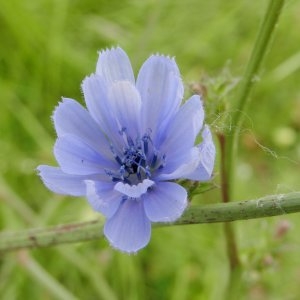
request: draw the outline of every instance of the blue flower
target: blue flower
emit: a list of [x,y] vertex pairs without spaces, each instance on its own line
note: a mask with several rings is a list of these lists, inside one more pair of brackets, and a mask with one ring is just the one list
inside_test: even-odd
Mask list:
[[[38,167],[39,173],[45,185],[53,192],[76,196],[86,196],[93,209],[101,213],[107,218],[104,228],[105,235],[113,247],[125,252],[132,253],[146,246],[149,241],[151,233],[151,222],[172,222],[179,218],[187,206],[187,191],[173,180],[182,178],[199,181],[209,180],[212,173],[215,156],[215,149],[210,131],[207,125],[203,125],[204,113],[201,98],[195,94],[181,106],[184,90],[179,71],[174,59],[159,55],[151,55],[141,67],[136,80],[129,60],[125,52],[120,47],[100,52],[95,73],[83,80],[82,88],[87,110],[74,100],[65,98],[54,111],[53,119],[58,138],[54,147],[54,155],[60,167],[54,167],[42,165]],[[195,146],[195,139],[200,132],[202,136],[202,142]]]

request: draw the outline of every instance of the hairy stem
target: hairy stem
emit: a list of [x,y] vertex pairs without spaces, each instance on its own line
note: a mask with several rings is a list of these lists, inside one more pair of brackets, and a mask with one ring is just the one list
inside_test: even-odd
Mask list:
[[[263,198],[239,202],[220,203],[214,204],[195,206],[190,206],[179,220],[173,223],[155,223],[155,227],[206,223],[229,222],[233,221],[251,219],[275,216],[292,213],[300,212],[300,192],[293,193],[267,196]],[[62,244],[79,242],[98,239],[102,237],[103,220],[93,220],[88,222],[69,224],[54,227],[39,229],[33,229],[18,231],[14,231],[4,232],[0,234],[0,253],[23,248],[36,248],[47,247]]]
[[231,124],[233,131],[231,135],[228,135],[226,163],[225,168],[226,176],[228,184],[227,189],[229,200],[232,198],[234,171],[234,158],[236,157],[238,137],[243,123],[246,111],[251,99],[249,97],[255,83],[257,82],[258,74],[260,67],[268,49],[282,10],[284,4],[284,0],[270,0],[258,32],[254,46],[248,63],[241,81],[241,85],[236,97],[236,102],[237,104],[232,115]]
[[[223,202],[227,203],[232,200],[233,194],[234,170],[234,162],[236,157],[238,140],[239,135],[247,108],[249,106],[250,100],[249,96],[254,84],[257,80],[259,70],[270,44],[271,38],[275,30],[284,2],[284,0],[270,0],[259,29],[258,33],[252,52],[241,81],[241,85],[237,95],[237,106],[235,107],[231,122],[231,128],[233,128],[233,132],[225,138],[224,136],[219,136],[219,140],[221,145],[221,158],[222,168],[221,172],[222,176],[222,188]],[[225,236],[226,237],[227,249],[231,270],[234,271],[238,269],[239,263],[236,241],[233,228],[230,224],[224,224]],[[230,272],[233,277],[234,272]]]

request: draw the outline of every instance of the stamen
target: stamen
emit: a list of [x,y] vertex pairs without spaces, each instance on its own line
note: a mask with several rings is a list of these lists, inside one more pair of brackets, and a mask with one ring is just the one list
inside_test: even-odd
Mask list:
[[130,180],[128,178],[124,178],[123,182],[128,184],[131,185],[132,184]]
[[110,177],[113,182],[118,182],[123,180],[119,177],[119,176],[115,174],[110,170],[104,169],[106,170],[104,170],[106,174]]
[[149,127],[147,134],[146,132],[142,138],[144,151],[145,156],[146,154],[147,156],[148,150],[148,142],[151,142],[152,143],[150,136],[152,131],[151,130]]
[[117,162],[121,165],[122,165],[122,163],[121,159],[117,154],[113,146],[114,145],[110,145],[110,149],[113,154],[114,157]]
[[145,169],[145,173],[148,179],[151,177],[151,174],[149,166],[147,165]]
[[121,179],[116,177],[112,177],[112,182],[118,182],[123,181]]
[[127,142],[130,147],[134,147],[134,143],[131,137],[129,136],[127,136]]
[[162,162],[158,168],[159,169],[165,168],[164,167],[166,163],[166,158],[165,160],[166,156],[165,154],[164,154],[161,159],[162,161]]
[[[117,182],[121,181],[128,184],[136,184],[142,181],[147,178],[150,179],[151,177],[151,173],[156,169],[162,169],[165,165],[165,155],[161,156],[159,152],[154,147],[151,138],[151,129],[148,129],[146,133],[140,138],[136,138],[135,143],[130,136],[128,136],[126,131],[126,127],[122,127],[119,131],[120,135],[122,135],[124,141],[124,145],[122,153],[116,151],[112,144],[110,147],[111,151],[115,159],[120,166],[116,171],[106,170],[105,169],[105,173],[110,177],[113,182]],[[147,155],[151,152],[150,160],[147,159]]]
[[138,170],[136,174],[139,181],[143,180],[142,179],[141,173],[140,170],[142,168],[138,168]]
[[126,174],[126,170],[124,165],[121,165],[120,169],[119,170],[122,180],[126,179],[125,178],[124,175]]
[[145,155],[147,155],[148,151],[148,144],[149,136],[145,135],[144,135],[142,139],[143,143],[143,147]]
[[122,165],[122,161],[120,157],[117,155],[113,157],[115,158],[115,160],[121,165]]
[[156,164],[158,156],[158,152],[155,150],[152,158],[151,165],[150,163],[151,168],[154,168]]
[[119,134],[122,135],[125,133],[126,129],[126,127],[122,127],[119,131]]

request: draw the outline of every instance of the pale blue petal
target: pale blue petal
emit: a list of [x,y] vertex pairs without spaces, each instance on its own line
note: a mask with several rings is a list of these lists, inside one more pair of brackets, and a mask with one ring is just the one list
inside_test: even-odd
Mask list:
[[200,155],[200,151],[197,147],[193,147],[188,151],[184,154],[179,157],[173,157],[172,160],[168,160],[166,156],[166,163],[165,167],[158,171],[155,175],[155,179],[156,181],[167,180],[173,180],[182,178],[186,178],[188,175],[193,173],[199,165],[201,156]]
[[198,166],[192,173],[185,177],[188,179],[193,180],[199,180],[203,181],[210,180],[212,175],[215,160],[216,152],[215,146],[213,141],[211,132],[208,126],[206,124],[202,133],[203,141],[196,147],[199,149],[200,153],[200,161]]
[[116,119],[118,126],[110,129],[119,131],[126,130],[126,134],[130,136],[133,140],[137,137],[140,130],[140,119],[141,105],[141,101],[139,93],[134,85],[128,81],[119,81],[112,84],[109,89],[108,94],[109,104],[109,113]]
[[108,104],[107,93],[107,86],[104,80],[100,75],[93,74],[84,79],[82,83],[82,89],[84,96],[85,102],[89,112],[93,118],[100,126],[103,131],[106,132],[106,121],[107,121],[103,115],[103,110],[105,110]]
[[108,219],[104,227],[104,233],[107,238],[112,246],[124,252],[130,253],[134,253],[147,245],[150,239],[151,231],[151,224],[145,214],[144,207],[142,201],[129,199],[122,202],[118,210],[110,219]]
[[116,48],[108,49],[100,52],[98,62],[97,61],[96,73],[100,75],[109,83],[111,83],[115,81],[124,80],[132,82],[133,85],[135,82],[134,76],[130,61],[126,53],[119,47]]
[[185,189],[181,186],[175,183],[169,182],[159,182],[146,194],[143,196],[144,204],[145,211],[147,216],[151,222],[172,222],[179,218],[187,206],[187,193]]
[[122,195],[118,192],[113,189],[115,183],[111,182],[103,182],[87,180],[85,181],[86,187],[86,195],[88,200],[90,204],[94,210],[100,212],[104,215],[109,218],[114,215],[119,207],[122,200]]
[[119,130],[120,125],[114,113],[115,113],[113,104],[108,97],[108,89],[112,89],[106,87],[104,80],[98,75],[94,74],[84,79],[82,86],[86,104],[90,113],[94,119],[99,125],[106,136],[115,146],[121,145],[123,141],[121,136]]
[[112,153],[111,153],[107,139],[102,132],[98,124],[94,120],[86,109],[85,109],[77,102],[71,99],[67,99],[65,98],[54,111],[53,118],[54,123],[57,134],[59,137],[64,135],[69,134],[79,137],[81,140],[89,145],[94,149],[98,151],[108,158],[112,158]]
[[52,191],[56,193],[61,194],[75,196],[84,196],[86,189],[85,184],[83,180],[86,178],[85,176],[71,175],[62,172],[60,168],[43,165],[40,165],[37,169],[42,180],[46,187]]
[[117,163],[113,161],[109,161],[96,151],[77,137],[69,135],[64,135],[66,136],[59,137],[56,142],[54,148],[54,154],[63,172],[70,174],[78,175],[101,174],[105,174],[105,168],[113,169],[118,167]]
[[141,96],[142,102],[142,128],[144,132],[151,129],[153,134],[154,140],[155,141],[156,132],[159,130],[163,130],[168,122],[179,108],[183,95],[183,86],[175,60],[164,56],[153,55],[143,64],[138,75],[137,82],[136,84]]
[[147,193],[148,189],[152,186],[153,186],[154,182],[148,179],[144,179],[144,180],[136,185],[130,185],[122,182],[118,182],[115,186],[114,189],[119,192],[129,197],[134,198],[138,198],[142,196],[143,194]]
[[194,146],[196,138],[199,132],[203,125],[204,115],[203,106],[199,96],[198,95],[194,95],[181,107],[175,116],[171,121],[163,135],[161,135],[161,141],[163,141],[159,148],[161,152],[165,154],[170,160],[170,156],[178,158],[177,157],[190,150]]

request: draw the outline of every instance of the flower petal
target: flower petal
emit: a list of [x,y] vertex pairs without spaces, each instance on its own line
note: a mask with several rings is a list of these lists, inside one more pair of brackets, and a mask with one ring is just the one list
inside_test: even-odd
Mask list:
[[84,96],[85,102],[89,112],[93,118],[100,126],[102,130],[106,133],[106,124],[107,120],[103,117],[103,111],[106,107],[108,102],[107,97],[107,86],[104,80],[101,76],[96,74],[92,74],[84,79],[82,83],[82,89]]
[[114,189],[119,192],[129,197],[134,198],[138,198],[140,197],[148,191],[149,187],[151,187],[154,183],[154,182],[148,179],[144,179],[143,182],[138,183],[137,185],[130,185],[125,183],[119,182],[115,185]]
[[130,61],[126,53],[119,47],[115,48],[109,49],[100,52],[98,62],[97,61],[96,73],[100,75],[109,83],[116,81],[123,80],[131,81],[133,85],[135,82],[134,76]]
[[133,253],[146,246],[150,240],[151,230],[151,224],[147,217],[146,217],[142,201],[136,200],[126,199],[120,206],[117,212],[109,219],[107,221],[104,227],[104,233],[107,238],[112,246],[124,252]]
[[187,206],[187,193],[185,189],[179,185],[175,183],[169,182],[158,182],[143,198],[145,211],[147,216],[151,222],[172,222],[180,217]]
[[200,153],[200,161],[198,166],[192,173],[185,177],[188,179],[193,180],[199,180],[203,181],[210,180],[213,171],[216,153],[215,145],[214,145],[211,132],[208,126],[206,124],[202,133],[203,141],[196,147],[199,149]]
[[187,176],[195,171],[199,164],[200,160],[200,150],[196,147],[192,147],[188,152],[181,156],[176,158],[176,157],[169,161],[168,161],[166,157],[166,163],[165,167],[160,170],[156,175],[155,173],[155,179],[156,181],[167,180],[171,180],[183,178],[188,178],[185,176]]
[[127,81],[119,81],[112,84],[109,89],[108,93],[109,105],[109,112],[117,121],[118,127],[113,127],[109,130],[116,130],[119,132],[125,129],[127,134],[133,139],[135,139],[140,129],[140,119],[141,101],[140,96],[137,90],[133,84]]
[[114,188],[114,183],[110,182],[107,183],[89,180],[85,180],[86,188],[86,195],[90,204],[95,211],[99,211],[104,215],[109,218],[114,215],[119,207],[122,200],[122,195],[118,192],[114,191],[113,186]]
[[199,96],[198,95],[194,95],[181,107],[170,124],[161,138],[162,144],[160,147],[160,151],[168,157],[172,156],[177,157],[183,153],[185,153],[191,149],[194,146],[195,140],[199,132],[203,125],[204,115],[203,106]]
[[59,137],[56,142],[54,148],[54,154],[63,172],[70,174],[78,175],[101,174],[105,174],[105,168],[113,169],[117,167],[117,163],[106,159],[99,153],[93,149],[88,145],[78,138],[74,136],[68,135],[64,135],[66,136]]
[[85,196],[86,188],[83,180],[87,177],[75,175],[70,175],[63,172],[60,168],[43,165],[41,165],[36,169],[39,171],[39,175],[47,188],[56,193],[60,194],[76,196]]
[[53,119],[56,131],[59,137],[64,135],[69,134],[79,137],[82,141],[86,142],[90,146],[104,155],[108,158],[112,158],[112,154],[109,147],[109,143],[98,125],[91,116],[87,110],[82,107],[79,103],[71,99],[64,98],[63,100],[55,110],[53,115]]
[[122,137],[119,132],[119,125],[116,116],[114,115],[115,111],[114,112],[112,104],[108,97],[108,89],[103,79],[98,75],[95,74],[88,77],[83,81],[82,87],[86,103],[89,111],[93,118],[99,125],[106,136],[114,145],[119,145],[122,141]]
[[143,131],[145,132],[150,128],[152,131],[154,137],[158,129],[163,130],[169,120],[179,108],[183,95],[183,86],[175,60],[164,56],[153,55],[143,64],[138,75],[136,86],[141,95],[142,103],[142,117],[143,121],[142,126]]

